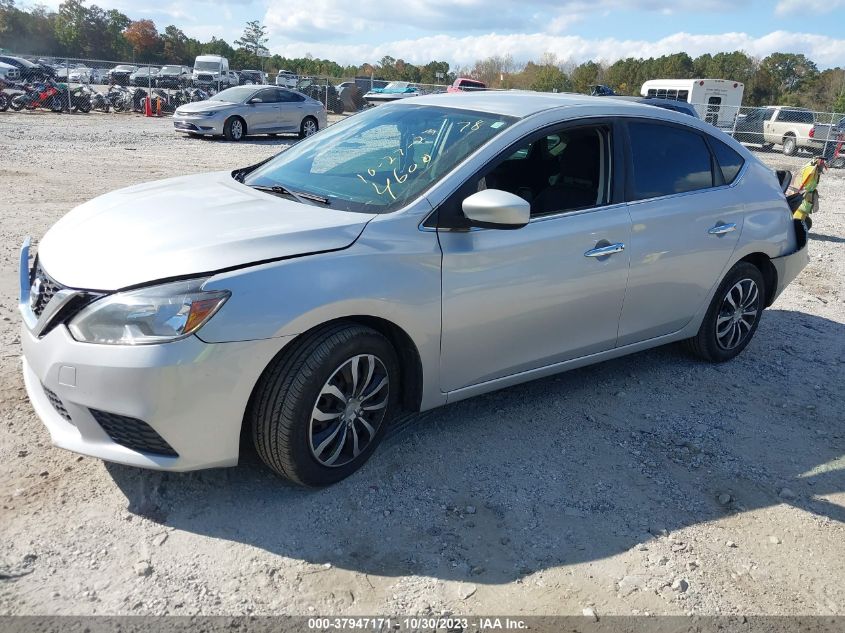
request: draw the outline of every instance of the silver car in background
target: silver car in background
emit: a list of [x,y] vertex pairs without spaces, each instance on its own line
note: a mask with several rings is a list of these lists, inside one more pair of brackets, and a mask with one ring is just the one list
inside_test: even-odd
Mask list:
[[327,126],[327,113],[322,103],[295,91],[276,87],[254,86],[240,86],[224,90],[204,101],[194,102],[179,106],[173,116],[174,127],[177,131],[195,135],[223,136],[231,141],[239,141],[249,134],[297,134],[302,138],[308,137]]
[[[26,240],[20,258],[23,369],[28,395],[56,445],[107,460],[154,469],[177,471],[237,464],[242,425],[270,469],[302,485],[326,485],[350,475],[369,458],[398,412],[425,410],[519,383],[679,340],[708,362],[727,362],[749,345],[763,313],[808,262],[806,232],[793,216],[776,175],[733,139],[700,120],[663,109],[604,98],[509,91],[433,95],[405,99],[357,114],[255,166],[136,185],[86,202],[62,218],[44,236],[33,261]],[[213,109],[208,118],[218,127],[251,107],[248,87],[239,103],[193,104]]]

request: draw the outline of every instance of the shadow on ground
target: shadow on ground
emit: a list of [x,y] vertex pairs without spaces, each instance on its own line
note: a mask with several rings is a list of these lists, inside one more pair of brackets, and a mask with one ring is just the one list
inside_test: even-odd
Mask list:
[[[270,146],[279,146],[280,149],[289,147],[297,143],[301,139],[296,135],[277,135],[273,136],[267,135],[261,135],[259,136],[248,136],[240,140],[235,142],[239,145]],[[227,144],[233,142],[221,137],[217,137],[201,135],[202,136],[192,137],[186,135],[185,139],[191,142],[203,142]]]
[[677,346],[664,347],[461,402],[426,414],[407,430],[388,440],[359,474],[326,490],[308,490],[292,487],[266,471],[249,451],[238,468],[168,475],[109,464],[109,472],[128,499],[130,510],[181,530],[246,544],[291,558],[379,575],[416,575],[502,584],[537,570],[613,556],[660,534],[736,513],[784,503],[845,523],[845,509],[822,497],[845,491],[845,431],[841,419],[841,386],[845,381],[845,325],[800,312],[769,310],[753,342],[740,357],[724,365],[709,365],[688,357]]

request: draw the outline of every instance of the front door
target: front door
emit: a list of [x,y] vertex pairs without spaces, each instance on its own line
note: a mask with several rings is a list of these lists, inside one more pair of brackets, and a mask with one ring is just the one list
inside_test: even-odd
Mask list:
[[280,115],[280,96],[278,90],[274,88],[259,90],[255,97],[261,99],[261,102],[252,104],[248,125],[248,131],[257,133],[275,129],[278,127]]
[[[446,392],[613,348],[616,342],[618,323],[627,281],[629,256],[626,247],[631,229],[627,208],[615,199],[615,189],[611,181],[614,141],[610,124],[553,129],[511,148],[505,155],[477,174],[441,207],[438,232],[442,251],[442,320],[441,371],[442,389]],[[507,190],[530,201],[533,215],[528,226],[514,230],[460,228],[460,201],[483,188]]]

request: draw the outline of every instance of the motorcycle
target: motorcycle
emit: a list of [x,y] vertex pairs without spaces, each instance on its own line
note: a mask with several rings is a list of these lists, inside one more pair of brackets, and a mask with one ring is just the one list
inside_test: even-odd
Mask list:
[[107,95],[93,88],[89,88],[90,92],[90,100],[91,108],[95,110],[99,110],[105,113],[109,112],[111,107],[111,103],[109,100]]
[[115,112],[119,112],[130,111],[132,108],[132,93],[127,87],[120,85],[111,85],[105,97]]
[[[20,94],[20,85],[13,82],[4,81],[6,80],[0,78],[0,111],[5,111],[9,108],[11,100],[16,94]],[[19,92],[11,94],[5,90],[14,90]]]
[[41,107],[48,108],[54,112],[61,112],[63,109],[63,101],[60,94],[61,90],[58,84],[49,78],[43,83],[37,83],[26,87],[26,92],[11,99],[10,106],[14,111],[19,111],[25,108],[31,110]]
[[[66,111],[88,113],[92,109],[91,96],[91,90],[86,86],[81,85],[67,91],[63,91],[63,106]],[[71,102],[68,105],[68,94]]]
[[212,95],[199,87],[195,87],[187,90],[189,94],[189,102],[197,102],[206,100]]

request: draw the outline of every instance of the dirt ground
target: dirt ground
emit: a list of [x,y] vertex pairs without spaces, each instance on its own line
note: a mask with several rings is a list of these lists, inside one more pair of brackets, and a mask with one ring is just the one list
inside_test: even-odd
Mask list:
[[[53,222],[78,203],[119,187],[169,176],[248,165],[294,139],[257,139],[235,144],[175,136],[170,122],[131,115],[59,115],[0,112],[0,465],[0,614],[580,614],[589,607],[599,614],[845,614],[845,205],[845,171],[827,173],[822,181],[822,208],[811,235],[811,264],[764,316],[754,341],[737,360],[711,366],[689,357],[672,345],[469,400],[429,413],[386,442],[359,474],[329,489],[314,491],[289,486],[265,470],[250,451],[236,468],[173,475],[122,467],[55,449],[27,401],[21,376],[17,301],[18,249],[25,235],[40,237]],[[808,159],[760,155],[771,166],[796,168]]]

